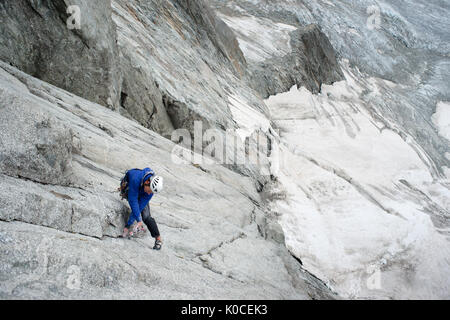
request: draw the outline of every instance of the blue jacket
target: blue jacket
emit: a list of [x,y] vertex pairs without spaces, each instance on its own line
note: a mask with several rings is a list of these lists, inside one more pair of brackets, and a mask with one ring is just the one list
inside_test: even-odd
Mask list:
[[153,170],[149,168],[142,169],[144,170],[135,169],[129,170],[127,174],[128,178],[128,184],[129,188],[128,193],[128,201],[132,211],[126,226],[131,226],[135,221],[142,222],[141,213],[145,207],[146,207],[153,196],[153,193],[149,195],[144,192],[144,187],[140,185],[144,183],[142,180],[146,173],[148,172],[152,173],[146,178],[145,182],[154,174]]

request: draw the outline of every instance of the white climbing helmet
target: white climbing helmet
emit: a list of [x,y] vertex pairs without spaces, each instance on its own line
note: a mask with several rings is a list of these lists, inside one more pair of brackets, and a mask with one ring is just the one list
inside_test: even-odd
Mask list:
[[159,176],[154,176],[151,180],[150,186],[153,193],[157,194],[163,190],[163,177]]

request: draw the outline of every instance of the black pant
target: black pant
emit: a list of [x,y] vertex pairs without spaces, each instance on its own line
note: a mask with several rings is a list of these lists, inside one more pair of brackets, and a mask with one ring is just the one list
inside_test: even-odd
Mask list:
[[148,204],[141,213],[142,219],[148,228],[150,232],[152,237],[155,238],[159,237],[160,235],[155,219],[152,216],[151,218],[150,211],[149,204]]

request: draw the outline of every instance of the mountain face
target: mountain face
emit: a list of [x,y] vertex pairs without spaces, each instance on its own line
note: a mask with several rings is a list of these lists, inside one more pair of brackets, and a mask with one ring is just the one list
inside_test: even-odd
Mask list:
[[[25,298],[220,299],[448,298],[450,294],[449,238],[450,190],[450,111],[448,18],[450,9],[444,1],[299,1],[88,0],[8,0],[0,2],[0,176],[0,297],[7,299]],[[119,238],[129,213],[128,205],[115,190],[126,169],[150,167],[165,178],[165,188],[149,205],[162,233],[163,250],[155,253],[151,236],[130,240]],[[254,156],[258,161],[241,161]]]
[[[251,69],[261,68],[269,61],[278,60],[286,69],[295,66],[289,59],[289,54],[281,50],[281,42],[294,36],[293,29],[299,30],[310,24],[318,24],[336,50],[344,78],[331,85],[323,84],[319,95],[306,84],[298,82],[289,89],[266,100],[272,120],[280,135],[280,155],[272,191],[271,209],[279,216],[289,250],[303,260],[303,266],[323,280],[343,296],[354,298],[411,298],[448,297],[450,290],[448,261],[449,253],[449,141],[446,134],[450,117],[448,106],[450,88],[447,79],[449,75],[448,19],[442,16],[449,13],[450,7],[442,1],[411,3],[404,1],[213,1],[220,17],[235,31]],[[272,42],[260,42],[257,35],[265,39],[277,39],[280,43],[276,48],[271,47]]]

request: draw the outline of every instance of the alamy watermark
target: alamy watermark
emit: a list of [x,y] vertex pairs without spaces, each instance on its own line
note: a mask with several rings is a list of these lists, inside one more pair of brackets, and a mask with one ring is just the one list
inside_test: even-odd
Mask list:
[[367,13],[369,16],[366,23],[369,30],[375,30],[373,29],[379,30],[381,27],[381,12],[380,7],[376,6],[377,5],[372,5],[367,8]]
[[382,282],[381,271],[380,267],[376,265],[372,265],[368,267],[367,266],[366,273],[369,275],[366,280],[366,285],[369,290],[381,290],[382,286]]
[[275,173],[280,169],[279,145],[275,136],[258,130],[245,134],[241,130],[229,129],[223,131],[215,128],[211,129],[203,130],[203,125],[201,121],[195,121],[194,126],[193,135],[188,129],[176,129],[171,136],[171,140],[177,144],[172,150],[171,157],[174,164],[195,164],[200,165],[204,163],[210,165],[214,164],[237,165],[249,165],[258,167],[262,175],[270,175]]
[[79,6],[76,5],[72,5],[67,7],[67,14],[69,14],[70,15],[66,22],[69,30],[77,30],[81,29],[81,11]]
[[75,265],[71,265],[67,270],[67,272],[69,275],[66,282],[66,287],[72,290],[79,290],[81,287],[81,270],[79,266]]

